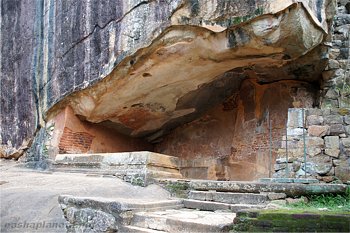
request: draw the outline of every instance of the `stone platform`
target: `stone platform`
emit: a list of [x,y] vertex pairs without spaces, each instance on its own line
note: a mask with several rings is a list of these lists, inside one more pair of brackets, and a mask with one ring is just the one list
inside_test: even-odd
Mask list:
[[143,186],[148,184],[157,178],[182,178],[178,168],[178,159],[175,157],[165,155],[146,151],[142,151],[138,152],[109,153],[89,154],[58,154],[55,159],[54,166],[54,170],[58,171],[73,172],[82,172],[92,174],[112,175],[134,184]]

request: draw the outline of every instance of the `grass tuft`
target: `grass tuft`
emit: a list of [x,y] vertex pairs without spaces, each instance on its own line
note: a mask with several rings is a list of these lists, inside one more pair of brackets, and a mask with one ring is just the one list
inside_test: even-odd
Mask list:
[[330,194],[312,195],[307,197],[309,201],[307,203],[303,202],[295,203],[291,204],[287,204],[287,207],[291,208],[304,209],[313,209],[333,211],[350,211],[350,189],[349,186],[345,194],[339,195],[341,194]]

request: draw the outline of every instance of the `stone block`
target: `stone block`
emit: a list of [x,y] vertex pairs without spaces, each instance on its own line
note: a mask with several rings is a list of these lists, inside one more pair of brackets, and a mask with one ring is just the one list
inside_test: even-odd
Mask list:
[[350,106],[350,100],[349,96],[345,98],[341,98],[337,99],[339,100],[339,106]]
[[[276,161],[277,164],[281,164],[286,163],[287,159],[284,157],[280,158],[277,158]],[[295,161],[295,159],[290,157],[289,156],[288,161],[290,163],[292,162]],[[285,150],[283,150],[283,151],[285,155]]]
[[335,172],[334,171],[334,167],[333,165],[329,172],[324,175],[328,176],[334,176]]
[[262,204],[268,201],[267,195],[263,194],[243,193],[236,193],[222,192],[200,191],[193,191],[195,190],[189,192],[189,199],[199,200],[204,201],[213,201],[222,203],[235,204]]
[[334,59],[329,59],[328,64],[328,69],[332,69],[330,70],[334,69],[338,69],[340,66],[338,61]]
[[307,126],[316,125],[322,125],[324,121],[323,117],[321,116],[313,115],[309,115],[311,116],[307,116]]
[[323,109],[313,108],[308,108],[310,109],[306,109],[306,116],[316,115],[317,116],[321,116],[323,115],[322,110]]
[[299,108],[291,108],[289,109],[288,110],[288,114],[287,127],[292,128],[302,128],[303,126],[303,110]]
[[335,167],[335,176],[341,180],[342,182],[346,182],[350,180],[350,159],[346,159],[348,160],[342,160],[340,161],[338,166]]
[[294,181],[292,182],[297,183],[309,184],[314,183],[318,183],[320,182],[316,179],[312,178],[297,178],[292,180]]
[[347,116],[344,116],[344,122],[348,125],[350,125],[350,116],[349,115],[345,115]]
[[330,49],[329,53],[329,57],[332,59],[336,59],[340,54],[340,49],[338,48],[333,48],[331,49]]
[[300,170],[301,166],[301,162],[298,161],[294,161],[292,165],[293,171],[296,172],[299,170]]
[[344,151],[343,155],[347,158],[350,158],[350,148],[344,148],[343,153]]
[[[309,158],[308,159],[306,165],[306,172],[310,174],[316,175],[316,174],[320,175],[324,175],[328,173],[331,169],[333,167],[332,160],[327,156],[317,156]],[[304,169],[304,167],[302,164],[301,168]]]
[[277,163],[275,164],[274,165],[274,170],[277,171],[281,170],[286,168],[286,163]]
[[348,126],[344,126],[345,131],[347,135],[350,135],[350,125],[346,125]]
[[324,120],[325,124],[343,124],[343,117],[339,115],[327,115],[329,116],[324,116]]
[[332,164],[333,162],[333,166],[339,166],[341,162],[341,160],[339,159],[333,159]]
[[320,126],[322,125],[310,125],[308,129],[308,133],[310,136],[321,137],[325,136],[329,134],[330,128],[328,125]]
[[337,136],[327,136],[324,138],[325,142],[325,147],[331,149],[339,149],[339,137]]
[[333,124],[331,125],[330,126],[329,131],[329,135],[335,136],[345,133],[345,130],[343,125],[341,124]]
[[350,148],[350,138],[342,138],[341,141],[342,145],[346,148]]
[[[320,137],[307,137],[306,140],[306,146],[309,147],[318,147],[323,148],[324,146],[324,140]],[[302,147],[303,147],[303,140],[300,140],[299,142],[299,146]]]
[[284,193],[268,193],[267,195],[270,201],[271,200],[275,200],[284,199],[286,198],[286,194]]
[[350,14],[337,14],[335,17],[335,24],[338,26],[348,24],[350,24]]
[[340,153],[340,150],[338,149],[332,149],[326,148],[325,150],[325,154],[335,158],[338,158]]
[[[288,137],[287,145],[289,149],[291,149],[298,148],[299,146],[299,140],[292,140],[289,138]],[[285,149],[286,147],[286,145],[285,136],[283,140],[282,138],[281,145],[281,147],[279,148]]]
[[336,90],[332,88],[330,89],[326,92],[325,98],[331,99],[333,100],[337,100],[339,96],[340,96],[339,91]]
[[292,136],[299,136],[303,135],[304,131],[306,135],[306,130],[304,130],[301,128],[288,128],[287,131],[288,137],[290,136],[294,137]]
[[153,152],[143,151],[138,152],[101,153],[89,154],[58,154],[55,159],[54,166],[54,170],[73,171],[83,171],[91,169],[99,168],[100,172],[104,174],[112,174],[133,184],[144,186],[154,182],[155,179],[162,178],[183,178],[178,167],[178,158]]
[[321,109],[322,111],[323,118],[324,117],[330,115],[331,115],[331,109],[327,108]]
[[316,147],[307,147],[307,154],[312,157],[317,155],[321,154],[322,150],[320,148]]
[[327,183],[331,183],[330,182],[334,181],[335,177],[334,179],[334,176],[324,176],[320,178],[323,179],[321,180]]

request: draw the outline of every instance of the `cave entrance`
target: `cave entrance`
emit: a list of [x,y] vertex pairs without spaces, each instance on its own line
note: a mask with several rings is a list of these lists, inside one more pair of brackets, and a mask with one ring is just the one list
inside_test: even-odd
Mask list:
[[[72,108],[68,107],[54,118],[55,132],[51,141],[52,148],[56,148],[53,154],[81,154],[142,151],[149,151],[177,157],[179,170],[184,178],[218,180],[238,180],[247,181],[269,176],[270,162],[272,169],[276,156],[276,150],[280,145],[285,128],[288,108],[293,107],[312,107],[315,103],[315,88],[306,82],[282,80],[270,83],[260,83],[255,79],[247,78],[241,79],[240,83],[228,83],[227,80],[237,80],[234,72],[229,72],[196,93],[191,93],[191,99],[201,99],[201,111],[190,120],[185,118],[183,123],[164,134],[155,133],[150,136],[135,138],[121,133],[119,128],[105,122],[98,124],[83,120],[74,114]],[[270,137],[269,118],[271,122],[271,141]],[[272,151],[272,161],[269,155],[270,147]]]

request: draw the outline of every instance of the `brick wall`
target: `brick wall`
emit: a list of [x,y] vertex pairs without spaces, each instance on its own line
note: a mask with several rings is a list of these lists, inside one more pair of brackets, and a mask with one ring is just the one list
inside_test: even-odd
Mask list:
[[94,136],[86,132],[75,132],[70,129],[66,127],[65,127],[62,135],[61,140],[59,143],[59,152],[60,154],[69,153],[85,153],[89,152]]

